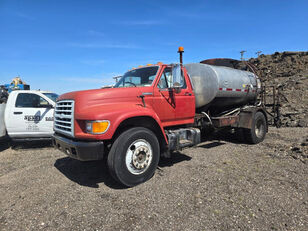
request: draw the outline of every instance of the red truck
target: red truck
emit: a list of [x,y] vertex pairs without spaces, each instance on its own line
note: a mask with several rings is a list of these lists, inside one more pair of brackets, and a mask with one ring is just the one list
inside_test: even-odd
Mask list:
[[146,181],[154,174],[161,156],[170,157],[172,152],[196,145],[201,142],[201,131],[207,131],[220,128],[239,129],[243,130],[247,139],[251,143],[257,143],[262,142],[266,134],[268,125],[266,112],[258,96],[261,88],[260,80],[254,73],[230,68],[197,63],[183,65],[182,60],[183,49],[179,48],[180,64],[162,64],[148,65],[130,70],[111,88],[71,92],[62,95],[57,99],[54,117],[54,146],[73,158],[83,161],[100,160],[107,156],[107,162],[110,173],[115,180],[126,186],[131,187]]

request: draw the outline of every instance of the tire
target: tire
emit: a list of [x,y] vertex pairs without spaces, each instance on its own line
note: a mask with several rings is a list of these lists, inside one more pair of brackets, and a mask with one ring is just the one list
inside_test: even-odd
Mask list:
[[140,184],[148,180],[153,176],[158,164],[160,155],[160,149],[158,140],[155,134],[151,130],[141,127],[135,127],[127,130],[117,137],[112,146],[108,156],[107,162],[110,174],[117,181],[125,186],[130,187]]
[[244,136],[248,143],[252,144],[256,144],[261,142],[264,140],[267,130],[267,124],[266,119],[263,113],[261,112],[256,112],[254,118],[252,122],[252,128],[250,129],[244,129]]

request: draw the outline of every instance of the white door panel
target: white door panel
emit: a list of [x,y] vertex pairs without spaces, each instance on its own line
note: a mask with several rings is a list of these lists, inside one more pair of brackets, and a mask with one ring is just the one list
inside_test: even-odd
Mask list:
[[38,93],[19,93],[16,98],[16,100],[10,108],[6,113],[6,125],[9,136],[17,138],[26,137],[50,137],[53,133],[53,113],[54,109],[47,106],[50,104],[45,97]]

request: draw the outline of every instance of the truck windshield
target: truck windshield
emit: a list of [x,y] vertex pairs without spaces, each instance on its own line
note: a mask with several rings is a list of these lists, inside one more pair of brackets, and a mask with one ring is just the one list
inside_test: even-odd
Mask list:
[[159,67],[157,66],[150,66],[152,67],[148,67],[136,69],[125,73],[121,79],[116,83],[114,87],[116,88],[125,87],[134,87],[147,86],[151,86],[152,83],[155,78]]
[[56,102],[56,98],[57,99],[59,95],[58,95],[54,93],[42,93],[53,101]]

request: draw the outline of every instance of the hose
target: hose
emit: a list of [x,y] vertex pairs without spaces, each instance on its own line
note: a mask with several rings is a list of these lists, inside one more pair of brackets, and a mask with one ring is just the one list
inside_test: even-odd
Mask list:
[[200,112],[203,114],[207,117],[211,125],[213,125],[212,121],[207,113],[203,112]]

